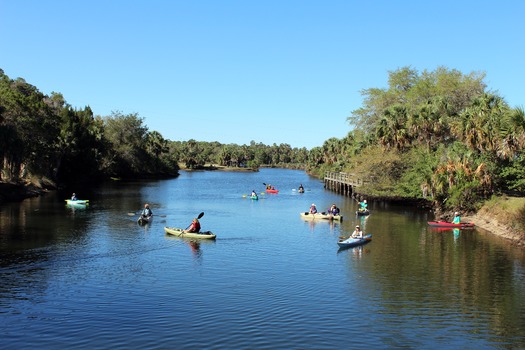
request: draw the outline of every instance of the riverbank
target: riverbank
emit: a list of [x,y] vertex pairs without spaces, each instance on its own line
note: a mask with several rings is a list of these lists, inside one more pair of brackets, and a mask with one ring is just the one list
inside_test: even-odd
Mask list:
[[12,202],[16,202],[21,201],[28,198],[36,197],[48,192],[50,190],[56,189],[56,185],[50,182],[41,181],[37,182],[13,183],[0,182],[0,203]]
[[520,246],[525,247],[525,197],[517,197],[499,196],[487,201],[481,209],[476,213],[462,217],[462,221],[467,222],[473,222],[476,226],[493,234],[507,239]]
[[218,171],[241,172],[258,172],[259,170],[258,168],[242,167],[233,167],[216,165],[212,164],[208,164],[194,168],[188,168],[183,164],[179,163],[179,168],[180,170],[189,171]]

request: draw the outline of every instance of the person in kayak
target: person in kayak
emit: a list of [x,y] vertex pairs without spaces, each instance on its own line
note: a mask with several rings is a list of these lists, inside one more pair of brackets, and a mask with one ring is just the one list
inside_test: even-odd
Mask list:
[[150,208],[149,204],[146,203],[142,212],[141,213],[141,217],[146,218],[148,218],[152,216],[153,214]]
[[335,205],[337,204],[333,204],[328,210],[328,214],[332,215],[336,216],[334,215],[339,215],[340,211],[340,209]]
[[75,201],[78,200],[77,195],[76,197],[76,193],[73,193],[71,199],[71,200]]
[[459,212],[455,212],[454,215],[454,217],[452,222],[455,224],[460,224],[461,222],[461,218],[459,214]]
[[313,202],[309,210],[310,215],[311,214],[315,214],[317,213],[317,209],[314,203]]
[[367,201],[368,200],[364,200],[361,202],[359,202],[359,211],[366,211],[368,206]]
[[299,192],[304,192],[304,188],[302,184],[301,183],[298,189]]
[[255,190],[252,190],[251,197],[257,197],[257,192],[256,194]]
[[354,232],[351,235],[352,238],[363,238],[363,232],[361,230],[359,225],[356,225],[355,228]]
[[184,230],[184,232],[189,233],[197,233],[199,232],[201,228],[199,220],[196,218],[194,218],[191,224],[187,230]]

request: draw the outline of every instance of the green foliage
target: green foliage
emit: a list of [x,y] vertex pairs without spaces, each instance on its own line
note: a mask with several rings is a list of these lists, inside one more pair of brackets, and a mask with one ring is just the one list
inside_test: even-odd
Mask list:
[[175,148],[180,157],[180,161],[184,163],[187,168],[199,168],[207,164],[216,164],[221,166],[234,167],[249,167],[257,170],[261,165],[274,166],[283,166],[287,164],[302,164],[303,169],[309,153],[306,148],[293,148],[287,144],[274,145],[268,146],[251,140],[250,145],[222,144],[218,142],[207,142],[192,140],[180,142],[170,142],[171,147]]
[[124,115],[118,112],[107,118],[94,117],[89,106],[77,111],[68,105],[62,95],[54,92],[48,97],[22,79],[11,80],[0,69],[0,155],[3,159],[0,163],[0,181],[17,181],[26,180],[36,177],[45,177],[63,183],[75,181],[92,180],[109,176],[123,177],[128,176],[136,177],[155,174],[167,174],[176,175],[178,170],[176,153],[170,153],[167,143],[158,132],[150,133],[136,114]]
[[515,191],[525,193],[525,159],[524,155],[520,155],[515,158],[511,160],[509,160],[505,167],[501,167],[498,174],[501,179],[503,188],[507,188],[511,191]]
[[426,71],[420,72],[410,67],[405,67],[389,73],[387,88],[373,88],[362,90],[363,106],[353,111],[348,120],[355,128],[345,139],[328,139],[321,149],[311,149],[307,167],[311,173],[318,174],[327,171],[344,171],[364,179],[370,179],[370,183],[359,191],[377,195],[432,198],[436,204],[446,208],[475,209],[496,191],[512,191],[525,192],[525,163],[522,156],[525,145],[525,114],[523,108],[511,109],[500,96],[485,92],[484,73],[475,72],[465,75],[458,71],[440,67],[432,72]]

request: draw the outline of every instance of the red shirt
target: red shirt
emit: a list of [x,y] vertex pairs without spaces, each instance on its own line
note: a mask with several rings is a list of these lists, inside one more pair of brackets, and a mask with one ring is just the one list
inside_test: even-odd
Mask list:
[[198,222],[193,222],[190,227],[189,232],[199,232],[201,227],[200,228],[200,223]]

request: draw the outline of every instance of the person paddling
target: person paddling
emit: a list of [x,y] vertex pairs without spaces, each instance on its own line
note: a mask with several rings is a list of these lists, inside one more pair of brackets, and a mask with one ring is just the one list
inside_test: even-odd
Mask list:
[[363,212],[367,210],[368,204],[367,205],[367,201],[366,199],[361,202],[359,202],[360,208],[359,206],[359,211]]
[[455,212],[454,215],[453,221],[451,221],[455,224],[460,224],[461,222],[461,218],[459,212]]
[[357,225],[356,224],[355,229],[351,236],[353,238],[363,238],[363,232],[361,230],[359,225]]
[[142,218],[148,218],[152,216],[153,214],[150,208],[149,204],[146,203],[142,212],[141,215]]
[[340,211],[340,209],[335,205],[337,204],[333,204],[328,210],[328,214],[331,215],[339,215]]
[[199,220],[196,218],[194,218],[191,224],[187,230],[184,230],[184,232],[189,233],[197,233],[199,232],[201,228]]

